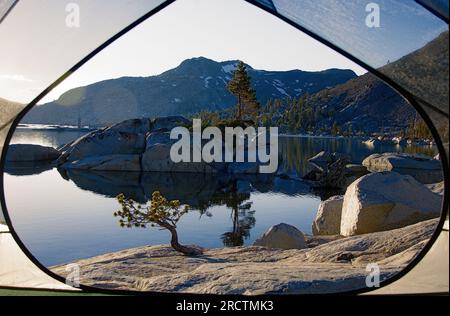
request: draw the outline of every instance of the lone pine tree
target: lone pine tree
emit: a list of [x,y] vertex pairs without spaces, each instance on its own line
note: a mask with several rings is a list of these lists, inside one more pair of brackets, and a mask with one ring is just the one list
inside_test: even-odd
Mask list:
[[229,81],[227,87],[230,92],[237,98],[236,119],[239,120],[252,118],[253,119],[257,116],[259,111],[260,105],[257,99],[255,90],[251,86],[251,79],[247,71],[245,64],[241,60],[238,64],[236,69],[233,74],[233,78]]
[[119,224],[123,227],[138,227],[145,228],[149,223],[152,227],[156,225],[164,229],[167,229],[171,234],[171,245],[173,249],[186,255],[198,255],[202,254],[202,250],[198,247],[190,247],[179,244],[177,230],[177,224],[181,217],[188,212],[190,206],[186,205],[182,208],[178,200],[168,201],[159,191],[155,191],[152,195],[151,206],[144,206],[137,204],[131,199],[125,198],[124,194],[120,194],[117,196],[117,200],[121,206],[121,209],[115,212],[114,215],[120,217]]

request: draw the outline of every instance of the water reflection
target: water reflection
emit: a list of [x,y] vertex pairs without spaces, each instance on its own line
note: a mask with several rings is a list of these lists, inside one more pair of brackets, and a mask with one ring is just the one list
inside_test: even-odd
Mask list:
[[[114,198],[121,193],[141,204],[146,204],[151,198],[153,192],[158,191],[169,200],[178,200],[183,204],[188,204],[202,216],[212,216],[208,209],[218,206],[223,206],[230,210],[230,217],[232,225],[231,230],[222,234],[221,239],[224,246],[242,246],[245,239],[249,238],[251,230],[256,223],[255,210],[251,209],[252,205],[250,198],[252,192],[261,193],[282,194],[288,196],[312,195],[310,187],[301,181],[292,179],[283,179],[270,175],[259,175],[193,174],[153,172],[149,173],[102,171],[89,171],[56,169],[64,180],[73,182],[79,188],[109,198]],[[26,172],[40,174],[40,170],[30,165],[28,169],[22,168],[21,173],[26,175]]]
[[280,165],[280,170],[292,175],[301,176],[307,174],[310,169],[307,160],[323,150],[331,152],[336,152],[348,154],[352,158],[352,163],[359,164],[368,156],[375,153],[383,153],[387,152],[404,153],[433,157],[439,152],[435,146],[423,146],[413,145],[403,146],[391,144],[378,144],[375,146],[368,146],[363,143],[364,138],[354,137],[340,137],[336,138],[322,137],[300,137],[280,136],[279,141]]
[[[323,150],[349,154],[353,163],[360,163],[368,156],[374,153],[394,152],[401,153],[417,154],[432,157],[438,153],[436,146],[423,146],[413,145],[403,146],[391,144],[380,144],[370,147],[363,143],[364,139],[357,137],[342,137],[334,138],[330,137],[298,136],[285,136],[281,135],[279,138],[279,168],[278,172],[282,172],[292,176],[302,176],[308,173],[310,167],[306,160]],[[57,148],[85,134],[85,131],[52,129],[48,130],[42,129],[22,129],[15,130],[11,143],[38,144]]]
[[79,130],[75,129],[73,130],[47,129],[43,129],[21,128],[20,127],[15,130],[11,143],[15,143],[34,144],[53,147],[55,148],[59,147],[76,139],[86,134],[88,132],[84,130]]
[[[284,222],[291,224],[308,234],[320,201],[343,191],[318,190],[314,191],[304,182],[291,176],[302,176],[309,171],[308,159],[323,150],[340,152],[350,154],[354,163],[359,163],[370,154],[383,151],[406,152],[408,148],[397,146],[388,146],[369,148],[357,138],[279,137],[280,163],[277,175],[247,175],[205,174],[117,172],[105,171],[59,170],[50,164],[6,164],[5,195],[8,205],[8,210],[16,229],[33,253],[45,264],[52,265],[124,249],[151,244],[167,243],[167,236],[156,230],[141,232],[135,230],[131,232],[121,231],[112,215],[117,206],[116,196],[120,193],[142,204],[147,203],[155,190],[170,200],[178,199],[181,203],[191,205],[193,209],[180,224],[179,229],[184,242],[210,247],[249,245],[271,226]],[[23,132],[19,139],[15,137],[12,142],[35,143],[57,147],[73,137],[73,132],[32,131],[30,140]],[[33,198],[23,199],[19,193],[24,190],[31,196],[39,197],[40,203],[33,202]],[[433,147],[426,147],[430,156],[436,153]],[[422,149],[416,147],[415,152],[425,153]],[[40,217],[39,223],[30,219]],[[37,134],[41,134],[40,141],[36,141]]]

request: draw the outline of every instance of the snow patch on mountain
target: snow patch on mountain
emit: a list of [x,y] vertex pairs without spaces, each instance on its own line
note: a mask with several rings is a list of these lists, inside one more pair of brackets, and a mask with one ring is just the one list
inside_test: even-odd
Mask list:
[[284,89],[279,87],[275,87],[280,93],[284,95],[289,97],[290,96]]
[[222,71],[228,74],[232,74],[235,70],[237,66],[237,64],[235,63],[233,64],[227,64],[222,66]]
[[209,80],[213,79],[211,78],[213,77],[209,76],[205,78],[204,79],[204,84],[205,88],[209,88]]

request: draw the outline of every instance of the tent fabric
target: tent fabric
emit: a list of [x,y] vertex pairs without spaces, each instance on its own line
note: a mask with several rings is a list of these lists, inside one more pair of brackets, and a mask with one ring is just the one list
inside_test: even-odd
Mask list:
[[0,22],[4,19],[13,7],[17,2],[19,0],[0,0]]
[[[10,49],[0,51],[0,69],[27,77],[31,74],[45,74],[48,85],[109,38],[144,14],[167,1],[159,0],[139,0],[128,2],[123,10],[101,10],[103,6],[120,5],[124,6],[123,2],[81,0],[77,2],[95,14],[84,17],[84,23],[90,23],[88,28],[74,29],[54,27],[61,17],[56,16],[52,18],[47,14],[61,1],[50,0],[46,8],[50,11],[33,9],[40,3],[32,1],[20,1],[2,22],[2,18],[15,1],[0,0],[0,36],[3,44]],[[314,33],[372,67],[377,69],[418,49],[448,29],[448,25],[413,0],[404,1],[396,0],[387,1],[383,0],[378,1],[382,6],[382,23],[393,23],[377,32],[360,24],[365,18],[367,1],[325,0],[255,0],[250,2],[257,3]],[[71,290],[75,289],[48,276],[30,261],[15,242],[6,225],[0,224],[0,286]],[[0,87],[0,150],[10,125],[11,119],[21,111],[21,107],[5,107],[1,98],[7,98],[8,91]],[[443,232],[447,237],[446,245],[438,242],[433,248],[434,254],[432,260],[437,261],[441,260],[448,276],[448,232]],[[448,115],[448,93],[446,103],[439,103],[430,96],[417,95],[410,83],[404,82],[402,87],[439,109]],[[27,15],[29,11],[34,13],[34,18],[30,21],[26,33],[13,33],[17,28],[14,17]],[[443,1],[421,1],[436,10],[441,10]],[[37,91],[32,82],[24,81],[18,89],[22,90]],[[436,123],[444,115],[431,109]],[[410,273],[430,273],[418,266]],[[10,63],[10,59],[20,57],[23,63]],[[53,27],[45,29],[42,20],[47,21]],[[441,276],[441,265],[432,274]],[[29,96],[25,103],[30,102],[39,92]],[[405,28],[412,34],[413,38],[404,34]],[[110,11],[122,14],[118,16],[110,16]],[[436,289],[431,286],[426,289],[432,292]],[[28,42],[30,38],[36,38],[33,43]],[[0,221],[4,222],[3,214],[0,214]],[[422,84],[419,77],[415,84]],[[427,103],[422,103],[423,108],[427,107]],[[33,64],[28,70],[25,66]]]
[[67,290],[79,290],[53,279],[34,265],[22,251],[13,238],[10,233],[6,233],[3,231],[7,231],[7,226],[0,224],[0,286],[5,287],[12,287],[35,288],[44,289]]
[[447,0],[415,0],[419,3],[444,19],[449,20],[449,1]]
[[407,274],[404,277],[389,285],[368,293],[372,295],[405,294],[432,293],[444,293],[449,291],[449,243],[448,220],[446,223],[447,229],[441,233],[437,240],[422,261],[421,261]]
[[[101,0],[94,1],[84,0],[76,1],[82,9],[83,17],[80,23],[87,23],[89,27],[81,28],[60,27],[67,13],[59,0],[50,0],[46,2],[46,10],[40,10],[41,4],[37,1],[19,1],[11,11],[12,2],[0,0],[0,16],[9,11],[8,15],[0,23],[0,36],[3,46],[9,49],[0,51],[0,68],[2,72],[20,75],[26,78],[33,78],[45,76],[44,81],[48,86],[67,71],[108,39],[144,15],[165,2],[164,0],[138,0],[126,2],[119,1]],[[0,224],[1,231],[0,236],[0,286],[49,289],[76,290],[50,277],[33,264],[16,243],[10,233],[4,233],[9,230],[6,225]],[[21,82],[20,86],[10,87],[0,86],[0,150],[2,150],[5,138],[13,120],[25,106],[15,102],[8,101],[8,93],[14,89],[26,91],[36,91],[22,103],[29,103],[42,91],[42,87],[33,86],[35,82],[31,80]],[[121,6],[120,10],[104,10],[104,7]],[[19,27],[19,22],[27,20],[27,28]],[[4,223],[3,209],[1,211],[0,222]],[[19,57],[21,63],[11,63]],[[29,19],[29,12],[33,12],[33,19]]]
[[[340,0],[301,0],[297,1],[283,0],[257,0],[249,2],[255,2],[265,7],[270,11],[274,11],[278,14],[317,35],[373,68],[378,70],[395,82],[402,76],[397,72],[391,72],[389,67],[383,67],[421,48],[426,44],[448,30],[448,24],[443,21],[414,0],[402,0],[378,1],[380,10],[380,27],[368,27],[365,22],[370,10],[366,10],[367,1],[361,0],[350,1]],[[448,96],[448,68],[447,70],[447,89],[445,97],[437,99],[436,95],[442,95],[442,91],[431,91],[424,96],[423,91],[427,91],[431,88],[422,86],[428,84],[419,79],[402,82],[401,86],[413,95],[426,101],[425,107],[429,104],[437,108],[448,116],[449,111]],[[425,1],[439,7],[439,1]]]
[[[7,85],[4,81],[0,86],[0,104],[2,99],[17,101],[27,104],[39,95],[43,90],[68,71],[77,63],[112,37],[146,14],[157,8],[167,1],[161,0],[144,0],[122,1],[98,0],[94,1],[86,0],[79,0],[74,2],[79,8],[79,26],[70,27],[66,23],[68,12],[65,2],[58,0],[47,0],[43,11],[41,1],[19,1],[0,25],[0,37],[2,41],[2,47],[9,47],[0,51],[0,68],[4,74],[13,74],[29,80],[24,80]],[[22,100],[16,100],[17,95],[21,95]],[[22,26],[23,21],[27,21],[26,27]],[[19,63],[10,61],[20,59]]]
[[9,231],[7,226],[6,225],[5,219],[3,214],[3,210],[2,212],[0,207],[0,232],[5,231]]

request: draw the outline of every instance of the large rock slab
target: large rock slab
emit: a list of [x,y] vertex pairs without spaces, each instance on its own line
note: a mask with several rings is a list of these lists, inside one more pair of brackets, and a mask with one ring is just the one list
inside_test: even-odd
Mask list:
[[373,154],[369,156],[363,160],[362,164],[370,170],[377,171],[391,171],[397,168],[408,169],[433,170],[441,170],[441,164],[438,160],[421,156],[416,156],[407,154],[389,153],[385,153],[381,154]]
[[178,141],[175,139],[170,139],[170,132],[169,132],[164,129],[160,129],[160,130],[153,131],[147,134],[146,139],[146,148],[150,148],[155,145],[158,144],[164,144],[171,145]]
[[6,161],[13,162],[29,162],[48,161],[52,161],[56,159],[60,156],[60,152],[54,148],[50,147],[31,144],[11,144],[8,148],[6,159]]
[[142,168],[142,171],[165,172],[174,172],[197,173],[215,173],[218,171],[209,164],[202,162],[178,162],[176,163],[171,159],[170,154],[171,144],[166,144],[158,143],[154,145],[147,148],[142,156],[142,160],[141,164]]
[[380,172],[366,175],[352,183],[348,188],[344,196],[340,231],[341,235],[349,236],[393,229],[416,223],[420,221],[440,216],[441,210],[442,197],[434,193],[409,175],[402,175],[395,172]]
[[146,134],[152,130],[152,125],[153,125],[150,119],[146,118],[141,118],[139,119],[131,119],[120,122],[111,126],[106,129],[108,131],[113,131],[125,133],[138,134]]
[[344,198],[341,194],[340,196],[334,196],[320,203],[315,219],[312,225],[312,231],[314,235],[340,235],[341,217],[342,209]]
[[334,152],[322,151],[320,152],[314,156],[308,159],[308,162],[321,171],[325,171],[326,170],[328,165],[333,163],[340,159],[344,160],[348,163],[351,162],[351,156],[343,153]]
[[285,223],[281,223],[271,227],[259,238],[254,242],[254,246],[262,246],[267,248],[284,249],[303,249],[307,247],[306,241],[303,233],[293,226]]
[[87,134],[81,137],[69,145],[64,147],[64,151],[59,160],[60,164],[66,161],[72,161],[84,159],[88,157],[108,155],[121,155],[140,154],[144,152],[145,148],[145,135],[141,134],[122,132],[111,129],[102,129]]
[[68,169],[92,170],[103,171],[141,171],[140,160],[140,155],[124,155],[118,154],[116,155],[112,155],[94,156],[85,158],[80,160],[70,161],[63,164],[62,167]]
[[[334,293],[366,288],[367,264],[376,262],[380,268],[380,280],[383,281],[404,269],[424,246],[434,232],[438,221],[436,219],[394,230],[344,238],[324,243],[313,248],[284,250],[263,248],[254,246],[210,249],[205,249],[203,256],[190,257],[176,252],[167,245],[158,245],[129,249],[77,261],[80,268],[80,284],[110,289],[205,294],[244,294],[248,295],[269,294],[297,294]],[[70,271],[65,264],[49,268],[56,274],[66,277]]]
[[384,153],[382,154],[373,154],[364,159],[362,163],[368,170],[372,172],[395,171],[399,173],[412,175],[419,182],[427,184],[439,182],[443,180],[442,166],[440,161],[435,159],[429,158],[422,156],[416,156],[407,154],[389,153]]

